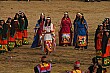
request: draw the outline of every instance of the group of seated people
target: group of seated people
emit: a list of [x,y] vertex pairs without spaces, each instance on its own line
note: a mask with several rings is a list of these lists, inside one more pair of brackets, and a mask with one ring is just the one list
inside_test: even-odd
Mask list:
[[0,20],[0,52],[10,51],[11,50],[15,48],[13,47],[17,47],[22,46],[22,44],[26,45],[27,43],[28,45],[27,34],[28,20],[27,19],[24,13],[25,12],[18,11],[20,12],[16,13],[14,18],[9,17],[5,23],[5,20],[1,19]]

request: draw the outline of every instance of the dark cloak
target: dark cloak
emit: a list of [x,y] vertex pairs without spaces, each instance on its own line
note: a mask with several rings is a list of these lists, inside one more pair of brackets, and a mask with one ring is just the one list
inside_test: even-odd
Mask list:
[[5,39],[7,39],[8,27],[9,26],[5,23],[4,22],[3,27],[2,38]]
[[108,36],[107,37],[105,33],[106,33],[105,31],[103,36],[102,43],[102,53],[105,54],[106,53],[106,49],[108,42],[109,37],[110,39],[110,35]]

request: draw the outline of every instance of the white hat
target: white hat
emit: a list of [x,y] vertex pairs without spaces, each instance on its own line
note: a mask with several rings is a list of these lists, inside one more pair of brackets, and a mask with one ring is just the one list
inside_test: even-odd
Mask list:
[[21,12],[23,11],[19,11],[19,14],[23,13]]
[[78,13],[78,15],[83,16],[83,14],[82,13]]
[[41,13],[41,15],[46,15],[43,13]]
[[103,26],[103,24],[99,24],[99,26]]
[[45,19],[49,20],[52,18],[48,17]]
[[69,14],[67,13],[69,12],[64,12],[65,15]]
[[78,15],[80,12],[77,12]]

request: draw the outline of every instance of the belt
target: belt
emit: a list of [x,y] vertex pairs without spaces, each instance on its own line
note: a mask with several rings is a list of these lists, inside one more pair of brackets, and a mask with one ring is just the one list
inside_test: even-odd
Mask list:
[[85,28],[83,27],[77,27],[80,28]]
[[47,32],[44,34],[51,34],[51,32]]

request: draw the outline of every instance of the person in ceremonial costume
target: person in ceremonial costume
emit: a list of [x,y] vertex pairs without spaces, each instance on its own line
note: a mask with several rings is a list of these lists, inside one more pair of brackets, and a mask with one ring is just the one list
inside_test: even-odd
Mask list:
[[88,68],[87,73],[106,73],[107,71],[105,67],[104,70],[100,64],[99,65],[97,58],[95,57],[93,58],[92,59],[93,65],[92,65]]
[[110,29],[110,18],[105,18],[104,21],[105,25],[106,23],[106,27],[109,31]]
[[75,23],[79,20],[80,14],[79,16],[79,11],[76,15],[76,17],[73,23],[74,27],[74,35],[73,42],[73,46],[75,46],[77,42],[77,23]]
[[56,49],[54,47],[56,46],[55,39],[55,27],[53,23],[52,25],[51,18],[49,17],[47,17],[45,23],[43,27],[43,35],[42,33],[43,37],[42,42],[43,40],[42,46],[42,50],[45,50],[43,51],[47,54],[46,55],[50,53]]
[[16,37],[12,36],[13,31],[14,32],[16,31],[14,29],[16,28],[14,28],[12,23],[12,19],[11,20],[10,16],[6,22],[7,26],[8,24],[8,36],[7,34],[8,38],[8,50],[10,50],[14,49],[15,45],[15,38]]
[[67,73],[84,73],[80,68],[80,62],[78,61],[77,60],[74,64],[74,69],[73,70],[69,72],[68,70]]
[[0,50],[3,51],[8,51],[8,46],[7,48],[8,44],[7,36],[8,30],[8,26],[5,22],[4,20],[0,20],[0,23],[1,27],[0,28],[2,32],[1,33],[1,46]]
[[37,73],[51,73],[52,65],[51,63],[48,63],[47,58],[46,56],[42,56],[41,59],[41,64],[38,64],[38,65],[34,67],[34,72]]
[[8,33],[7,37],[10,37],[10,31],[12,18],[10,17],[9,17],[6,22],[6,23],[8,27]]
[[110,66],[110,30],[104,30],[104,32],[102,42],[102,65],[105,66]]
[[45,14],[43,13],[41,13],[40,18],[37,22],[37,23],[34,29],[35,31],[34,40],[31,46],[31,48],[33,48],[41,46],[42,40],[41,41],[42,37],[43,26],[45,22]]
[[66,12],[65,11],[64,16],[61,21],[60,29],[59,34],[59,45],[62,46],[68,46],[69,45],[70,47],[72,40],[72,39],[71,27],[72,27],[71,21],[69,17],[68,12]]
[[14,17],[14,19],[12,19],[12,24],[11,22],[12,28],[11,27],[12,30],[10,34],[12,38],[13,36],[16,40],[18,37],[17,31],[20,30],[20,25],[18,20],[19,18],[19,14],[17,12]]
[[22,38],[23,40],[22,41],[24,45],[28,45],[29,43],[27,37],[28,39],[28,31],[27,33],[28,21],[26,15],[22,12],[18,15],[20,15],[19,18],[20,28],[22,32]]
[[2,46],[2,38],[3,26],[3,20],[0,20],[0,51],[3,51]]
[[81,48],[84,49],[82,48],[87,49],[88,39],[88,26],[86,20],[85,21],[84,17],[82,13],[77,13],[79,14],[79,18],[76,22],[77,36],[77,42],[75,46],[76,50],[77,49]]
[[103,26],[103,30],[108,30],[109,28],[108,19],[104,19],[103,23],[102,21]]
[[103,32],[103,24],[98,25],[98,28],[96,29],[95,36],[95,40],[94,38],[95,43],[96,55],[96,57],[100,59],[102,55],[102,44]]
[[[13,36],[15,39],[15,46],[19,47],[20,46],[22,45],[22,32],[20,27],[21,27],[19,22],[20,22],[19,14],[17,13],[16,13],[13,20],[12,21],[12,28],[13,30],[11,34],[10,32],[11,36]],[[14,30],[15,30],[15,31],[14,32]]]
[[15,31],[15,35],[13,32],[15,39],[15,46],[17,47],[22,46],[22,22],[23,22],[21,18],[20,19],[20,14],[16,13],[13,21],[12,20],[12,24],[13,24],[15,28],[14,27]]

